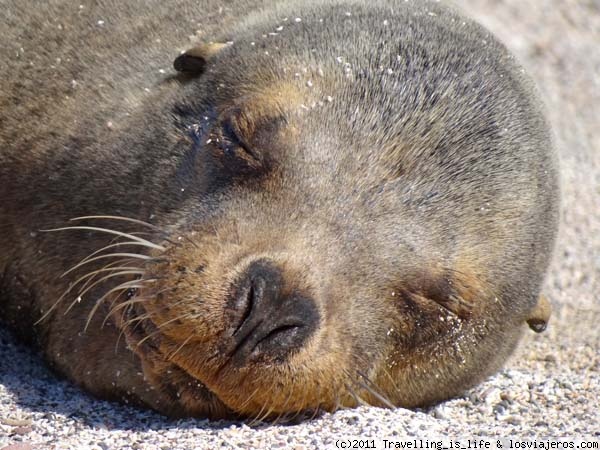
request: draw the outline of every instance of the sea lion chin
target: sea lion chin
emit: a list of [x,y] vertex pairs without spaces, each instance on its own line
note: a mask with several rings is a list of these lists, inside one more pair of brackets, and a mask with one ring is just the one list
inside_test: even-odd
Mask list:
[[[360,405],[418,407],[459,395],[499,369],[516,345],[526,323],[536,332],[546,328],[551,308],[539,291],[552,253],[557,226],[558,196],[557,159],[535,90],[515,60],[489,32],[439,2],[287,2],[261,7],[240,0],[224,10],[219,2],[207,1],[202,15],[220,14],[220,21],[206,20],[199,39],[181,53],[190,7],[177,12],[159,2],[142,13],[129,6],[98,7],[104,24],[86,22],[59,2],[36,9],[16,2],[10,6],[16,21],[0,25],[1,31],[24,50],[1,55],[9,62],[0,85],[0,224],[0,317],[7,326],[39,346],[54,369],[96,395],[153,408],[169,416],[287,418]],[[63,36],[42,18],[62,17],[71,32]],[[21,31],[39,28],[39,37]],[[139,36],[156,37],[139,45]]]

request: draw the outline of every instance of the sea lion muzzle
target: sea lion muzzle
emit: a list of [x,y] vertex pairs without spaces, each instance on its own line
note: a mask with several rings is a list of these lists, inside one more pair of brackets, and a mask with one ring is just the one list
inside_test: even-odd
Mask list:
[[274,265],[266,261],[258,261],[251,264],[238,282],[233,287],[234,293],[230,302],[235,313],[232,318],[235,329],[232,335],[233,342],[230,355],[235,365],[243,365],[248,359],[281,362],[290,353],[300,348],[319,325],[319,316],[314,300],[293,291],[287,293],[283,291],[283,274]]

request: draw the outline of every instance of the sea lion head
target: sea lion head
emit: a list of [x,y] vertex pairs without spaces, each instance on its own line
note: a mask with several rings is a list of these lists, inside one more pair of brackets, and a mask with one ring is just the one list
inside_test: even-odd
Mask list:
[[[501,168],[489,148],[509,150],[527,138],[510,125],[519,120],[528,123],[528,111],[503,48],[486,34],[487,41],[452,37],[449,43],[424,39],[432,31],[423,14],[405,27],[401,40],[396,29],[382,25],[373,33],[362,32],[358,10],[329,28],[319,14],[256,24],[238,33],[230,45],[200,48],[181,57],[175,65],[183,77],[160,100],[160,110],[145,129],[129,141],[163,155],[165,163],[147,198],[159,197],[170,206],[152,218],[153,248],[140,276],[115,294],[113,312],[131,348],[139,355],[148,384],[168,399],[162,408],[168,413],[267,416],[321,409],[330,410],[360,404],[415,406],[453,395],[492,371],[513,347],[528,308],[503,301],[516,290],[506,278],[530,262],[511,242],[506,203],[525,204],[502,193],[522,168],[507,156]],[[518,289],[539,285],[540,274],[535,272]],[[350,48],[343,38],[361,32]],[[516,252],[509,262],[504,256],[508,247]],[[434,28],[446,23],[431,15]],[[471,24],[471,33],[484,33]]]

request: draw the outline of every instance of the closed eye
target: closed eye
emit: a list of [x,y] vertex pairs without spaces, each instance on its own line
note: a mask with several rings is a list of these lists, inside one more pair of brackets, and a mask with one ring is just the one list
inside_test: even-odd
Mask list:
[[217,139],[216,145],[224,152],[226,156],[235,156],[240,157],[251,162],[259,162],[260,159],[258,154],[253,150],[251,146],[241,135],[236,129],[235,125],[230,118],[222,122],[220,135]]

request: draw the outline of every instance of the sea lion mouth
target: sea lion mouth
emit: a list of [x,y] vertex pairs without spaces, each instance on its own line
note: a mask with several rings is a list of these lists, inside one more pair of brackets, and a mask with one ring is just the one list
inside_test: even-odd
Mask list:
[[204,383],[171,360],[173,355],[164,353],[163,348],[179,347],[167,337],[162,334],[160,328],[151,319],[141,302],[128,304],[124,309],[122,317],[121,330],[126,340],[128,346],[139,358],[142,366],[143,374],[146,380],[159,397],[155,404],[148,405],[172,417],[201,416],[209,415],[218,418],[232,418],[239,417],[236,413],[223,404],[216,394],[209,389]]
[[123,321],[122,330],[131,349],[138,350],[142,352],[158,352],[162,338],[158,327],[147,317],[147,313],[141,303],[140,302],[127,305],[124,310],[123,315]]
[[[319,404],[313,406],[307,405],[300,408],[294,408],[290,401],[289,410],[284,407],[271,411],[272,405],[266,404],[261,407],[244,411],[244,407],[252,400],[253,395],[244,395],[245,390],[241,389],[238,396],[241,400],[241,409],[233,408],[186,368],[178,364],[175,355],[183,346],[161,333],[160,327],[151,318],[141,302],[128,304],[123,310],[121,329],[129,347],[140,359],[145,380],[166,399],[159,405],[149,405],[172,417],[199,416],[209,415],[213,418],[242,418],[253,417],[252,422],[265,420],[280,423],[293,423],[318,416],[327,410],[338,409]],[[247,354],[241,359],[242,350],[233,353],[222,358],[225,362],[217,372],[217,378],[226,376],[219,373],[223,370],[229,372],[238,372],[242,360],[246,363],[251,356]],[[246,378],[253,378],[250,372],[242,368],[237,382],[240,389],[246,382]],[[282,331],[278,328],[271,332],[273,339],[279,338],[288,331],[285,326],[286,330]],[[269,340],[268,336],[259,340],[256,346],[260,347],[263,340]],[[251,384],[261,381],[254,379]],[[244,323],[249,323],[247,317]]]
[[[162,274],[163,283],[170,287],[155,286],[136,290],[129,290],[114,300],[122,309],[119,325],[129,347],[140,359],[148,382],[158,387],[179,403],[191,384],[198,390],[198,386],[202,385],[203,398],[209,397],[218,402],[218,392],[211,391],[202,380],[203,376],[210,380],[221,379],[237,380],[242,393],[246,378],[252,379],[266,367],[278,366],[283,368],[287,367],[289,357],[301,350],[318,325],[319,317],[314,300],[285,288],[282,273],[273,263],[265,260],[257,260],[249,265],[233,283],[231,294],[223,301],[224,319],[222,329],[209,331],[190,318],[183,317],[173,311],[173,305],[182,300],[168,300],[169,295],[161,296],[160,292],[172,289],[171,283],[189,281],[186,276],[196,277],[181,269],[175,274]],[[186,381],[175,386],[170,382],[172,372],[177,372],[177,379]],[[189,333],[182,329],[195,330]],[[165,265],[157,271],[165,270]]]

